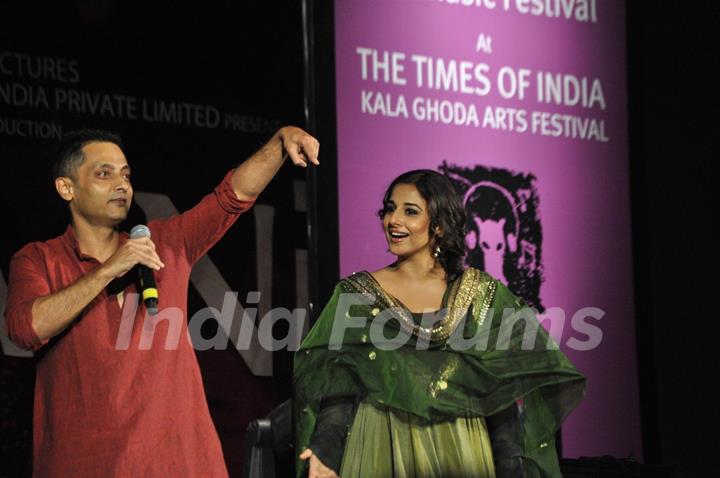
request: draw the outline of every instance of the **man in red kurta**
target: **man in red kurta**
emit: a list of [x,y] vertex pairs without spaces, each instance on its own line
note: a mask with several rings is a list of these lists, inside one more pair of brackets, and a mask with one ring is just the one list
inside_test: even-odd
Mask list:
[[[63,235],[45,242],[34,242],[23,247],[12,259],[6,316],[9,336],[20,346],[34,350],[43,349],[37,365],[34,411],[33,477],[227,477],[219,440],[208,410],[196,356],[187,335],[187,290],[192,266],[253,203],[288,155],[296,165],[317,164],[318,142],[299,128],[288,127],[280,129],[265,146],[226,176],[218,187],[191,210],[167,219],[150,222],[151,237],[131,239],[116,227],[127,215],[132,199],[130,170],[117,137],[99,131],[83,131],[71,138],[57,166],[55,185],[60,196],[69,204],[72,221]],[[136,287],[129,273],[139,263],[154,270],[160,297],[160,314],[147,318],[144,305],[137,306],[129,342],[121,333],[124,300],[137,300]],[[181,334],[176,346],[166,347],[166,336],[177,326]],[[140,346],[143,328],[153,338],[151,347]]]

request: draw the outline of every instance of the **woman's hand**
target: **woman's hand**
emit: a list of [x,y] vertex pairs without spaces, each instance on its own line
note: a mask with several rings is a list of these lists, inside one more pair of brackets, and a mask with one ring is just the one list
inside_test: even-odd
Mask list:
[[325,465],[313,452],[310,448],[306,448],[299,456],[300,459],[305,461],[309,459],[309,471],[308,478],[339,478],[335,471]]

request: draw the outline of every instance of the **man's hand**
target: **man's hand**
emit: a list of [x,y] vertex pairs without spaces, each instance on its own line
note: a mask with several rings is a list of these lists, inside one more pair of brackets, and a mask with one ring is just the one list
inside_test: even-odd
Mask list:
[[306,448],[299,456],[301,460],[305,461],[309,459],[309,471],[308,478],[339,478],[335,471],[328,467],[315,455],[310,448]]
[[281,167],[285,160],[289,157],[295,166],[306,167],[308,163],[319,165],[318,157],[319,149],[319,141],[302,129],[292,126],[286,126],[277,131],[269,141],[249,158],[237,167],[232,177],[232,185],[238,199],[245,201],[256,200],[259,195]]
[[294,164],[303,167],[307,167],[308,161],[315,165],[319,165],[318,156],[320,146],[318,140],[298,127],[288,126],[280,129],[278,132],[285,154],[289,155]]
[[157,271],[165,266],[156,253],[155,246],[149,237],[143,237],[135,239],[129,239],[109,258],[99,267],[86,274],[69,286],[52,294],[37,298],[33,303],[31,311],[32,315],[32,327],[41,341],[45,341],[55,336],[67,327],[78,315],[111,281],[124,275],[137,264],[142,264]]
[[142,264],[154,270],[159,270],[165,266],[157,254],[155,245],[149,237],[139,237],[141,238],[129,239],[106,261],[102,264],[103,271],[113,279],[121,277],[124,275],[137,264]]

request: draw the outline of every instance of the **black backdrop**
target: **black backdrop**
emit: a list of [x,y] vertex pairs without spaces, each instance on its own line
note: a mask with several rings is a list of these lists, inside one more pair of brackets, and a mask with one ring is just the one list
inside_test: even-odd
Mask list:
[[717,472],[717,440],[713,438],[718,426],[719,407],[711,390],[717,377],[717,283],[712,224],[716,215],[713,163],[719,158],[717,113],[720,109],[718,86],[720,79],[720,3],[706,0],[679,3],[667,0],[640,2],[628,0],[628,42],[630,117],[630,160],[632,195],[632,210],[641,410],[645,458],[648,463],[663,463],[673,466],[678,477],[716,476]]

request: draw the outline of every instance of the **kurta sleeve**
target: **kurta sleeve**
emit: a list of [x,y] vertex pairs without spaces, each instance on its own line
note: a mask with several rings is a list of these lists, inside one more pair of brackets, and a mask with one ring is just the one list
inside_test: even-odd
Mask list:
[[40,340],[32,326],[32,307],[35,300],[52,293],[42,260],[31,243],[15,254],[11,261],[7,303],[5,313],[8,335],[15,344],[24,349],[31,350],[36,350],[46,344],[49,340]]
[[[159,227],[155,228],[151,225],[151,229],[155,229],[162,236],[165,243],[169,243],[179,251],[183,251],[189,263],[193,264],[218,242],[240,215],[250,209],[255,201],[244,201],[237,198],[232,186],[232,176],[235,170],[230,170],[220,184],[215,188],[213,192],[205,196],[197,205],[181,214],[157,222]],[[152,230],[155,238],[156,231]]]
[[[344,350],[328,351],[328,344],[331,336],[340,297],[344,290],[340,284],[335,289],[333,295],[306,337],[295,356],[294,371],[294,397],[296,424],[296,442],[298,453],[309,446],[323,463],[338,472],[342,461],[345,440],[354,414],[355,394],[360,393],[360,389],[350,368],[344,366],[339,363]],[[303,475],[308,463],[297,460],[297,476]]]
[[311,437],[309,447],[322,462],[339,474],[347,436],[354,414],[354,407],[355,397],[349,396],[323,400],[320,407],[315,431]]

